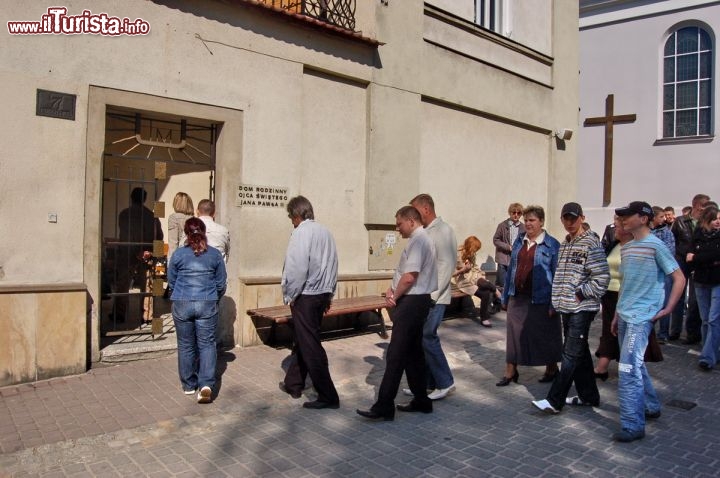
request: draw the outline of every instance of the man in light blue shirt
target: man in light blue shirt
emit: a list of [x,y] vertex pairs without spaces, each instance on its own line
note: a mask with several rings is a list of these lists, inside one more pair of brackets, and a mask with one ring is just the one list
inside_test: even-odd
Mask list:
[[[610,329],[619,337],[620,347],[618,396],[620,412],[621,431],[613,435],[614,441],[629,442],[644,438],[645,418],[659,418],[661,411],[658,397],[644,363],[644,355],[650,332],[658,319],[671,312],[682,294],[685,284],[685,278],[676,261],[665,244],[651,233],[649,222],[655,217],[651,206],[644,202],[636,201],[614,211],[620,218],[624,229],[633,234],[633,240],[622,246],[620,271],[622,279],[616,313]],[[668,299],[665,303],[665,276],[671,276],[672,286]]]
[[300,398],[305,385],[306,375],[310,375],[314,387],[318,394],[317,400],[305,402],[302,407],[314,409],[339,408],[339,398],[330,375],[327,356],[320,340],[320,328],[323,315],[329,308],[336,289],[338,265],[335,241],[328,229],[314,221],[314,213],[311,203],[304,196],[296,196],[289,201],[287,207],[288,215],[295,229],[291,235],[286,254],[281,283],[284,302],[291,307],[294,344],[293,357],[285,378],[280,384],[280,389],[295,398]]

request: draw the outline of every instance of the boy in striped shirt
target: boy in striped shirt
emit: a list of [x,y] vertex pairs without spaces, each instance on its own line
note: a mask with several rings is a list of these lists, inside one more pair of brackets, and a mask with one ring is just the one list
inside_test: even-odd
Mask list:
[[[614,441],[629,442],[644,438],[645,418],[658,418],[660,414],[660,403],[644,363],[644,355],[650,332],[657,320],[671,312],[681,295],[685,285],[685,277],[667,246],[651,233],[649,225],[655,215],[651,206],[644,202],[636,201],[614,211],[620,218],[624,229],[633,234],[633,240],[622,247],[620,271],[623,277],[615,316],[610,330],[619,337],[620,348],[618,397],[620,412],[621,431],[613,435]],[[671,277],[672,285],[668,300],[664,303],[665,295],[664,283],[666,275]]]

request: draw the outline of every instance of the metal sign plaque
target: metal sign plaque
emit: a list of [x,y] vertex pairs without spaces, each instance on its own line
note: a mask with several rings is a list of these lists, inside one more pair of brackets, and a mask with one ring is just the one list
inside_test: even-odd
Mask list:
[[75,121],[75,115],[76,95],[45,90],[37,89],[36,104],[36,115],[71,120]]

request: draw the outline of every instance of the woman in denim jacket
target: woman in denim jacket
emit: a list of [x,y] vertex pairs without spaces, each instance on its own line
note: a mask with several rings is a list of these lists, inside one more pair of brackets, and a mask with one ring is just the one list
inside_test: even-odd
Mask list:
[[546,369],[539,382],[551,382],[558,370],[557,363],[561,359],[562,337],[560,320],[551,308],[551,297],[553,277],[556,269],[560,243],[543,229],[545,216],[543,208],[539,206],[528,206],[523,212],[526,232],[518,236],[513,246],[503,293],[503,306],[507,308],[507,324],[506,367],[504,377],[495,385],[504,386],[518,381],[519,374],[517,370],[518,365],[534,366],[545,365]]
[[207,245],[206,228],[204,222],[197,218],[190,218],[185,222],[184,229],[187,242],[172,255],[168,269],[168,286],[171,290],[172,310],[178,345],[178,367],[181,384],[186,395],[193,395],[197,392],[197,403],[210,403],[215,383],[216,356],[215,334],[218,318],[218,304],[226,289],[227,274],[221,253],[216,249]]

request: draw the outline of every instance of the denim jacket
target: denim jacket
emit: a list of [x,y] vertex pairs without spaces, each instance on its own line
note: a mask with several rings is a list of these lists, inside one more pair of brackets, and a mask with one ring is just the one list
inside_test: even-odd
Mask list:
[[224,262],[221,253],[215,248],[208,246],[207,251],[196,256],[191,247],[185,246],[176,250],[171,257],[168,269],[168,286],[172,291],[171,300],[206,300],[217,301],[224,295],[226,288],[227,276]]
[[[551,300],[552,284],[557,264],[558,257],[558,253],[560,245],[559,241],[545,232],[545,237],[543,242],[537,244],[534,256],[534,262],[532,274],[532,293],[531,302],[534,304],[549,304]],[[507,304],[509,296],[515,296],[515,278],[516,274],[518,257],[520,250],[523,246],[526,233],[520,233],[513,245],[503,292],[502,304]]]

